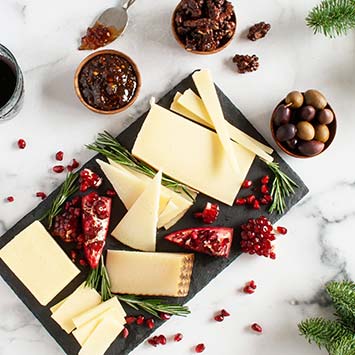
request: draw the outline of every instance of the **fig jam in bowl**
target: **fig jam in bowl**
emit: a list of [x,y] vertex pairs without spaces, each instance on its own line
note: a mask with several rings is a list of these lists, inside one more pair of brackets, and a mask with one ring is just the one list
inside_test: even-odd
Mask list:
[[102,50],[91,54],[82,61],[75,74],[74,85],[76,93],[80,101],[89,109],[97,113],[104,114],[114,114],[124,111],[136,101],[141,87],[141,79],[140,74],[136,65],[132,59],[123,53],[115,50]]

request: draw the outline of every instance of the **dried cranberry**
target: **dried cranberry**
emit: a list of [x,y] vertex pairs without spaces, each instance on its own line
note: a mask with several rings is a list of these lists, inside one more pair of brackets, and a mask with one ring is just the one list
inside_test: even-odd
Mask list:
[[8,202],[14,202],[14,197],[13,196],[9,196],[6,198]]
[[183,338],[183,334],[179,333],[177,333],[176,335],[175,333],[174,340],[176,342],[180,342]]
[[124,326],[122,333],[122,337],[125,339],[128,337],[129,333],[128,329],[125,327]]
[[195,350],[196,353],[201,353],[205,350],[205,346],[202,342],[201,344],[196,345]]
[[58,165],[54,166],[52,170],[56,173],[62,173],[65,169],[66,168],[62,165]]
[[62,161],[64,156],[64,153],[62,151],[58,151],[55,156],[56,160],[58,161]]
[[47,196],[44,192],[37,192],[36,195],[36,197],[40,197],[43,201]]
[[238,198],[237,200],[236,198],[235,205],[245,205],[247,203],[247,199],[245,198]]
[[17,143],[19,149],[24,149],[26,146],[26,141],[23,139],[19,139]]
[[125,320],[127,324],[131,324],[135,322],[136,322],[136,317],[132,316],[127,316],[126,315]]
[[146,324],[149,329],[153,329],[155,325],[154,319],[152,318],[146,320]]
[[245,180],[242,185],[242,188],[250,188],[252,185],[253,184],[251,180]]
[[251,329],[256,332],[258,333],[262,333],[263,331],[262,327],[258,324],[257,323],[253,323],[251,326]]
[[209,224],[213,223],[216,221],[219,214],[219,207],[217,204],[213,204],[209,202],[208,202],[205,207],[205,209],[201,212],[195,213],[195,217],[197,218],[201,218],[202,219],[204,223]]

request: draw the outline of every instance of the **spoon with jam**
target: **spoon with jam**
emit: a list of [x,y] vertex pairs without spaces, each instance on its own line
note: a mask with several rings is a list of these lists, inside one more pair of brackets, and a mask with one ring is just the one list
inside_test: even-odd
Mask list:
[[136,1],[134,0],[128,0],[121,6],[113,7],[108,9],[103,12],[95,23],[93,27],[89,27],[85,36],[81,40],[81,44],[78,50],[94,50],[101,47],[105,46],[110,43],[111,43],[123,34],[128,24],[128,10],[131,5]]

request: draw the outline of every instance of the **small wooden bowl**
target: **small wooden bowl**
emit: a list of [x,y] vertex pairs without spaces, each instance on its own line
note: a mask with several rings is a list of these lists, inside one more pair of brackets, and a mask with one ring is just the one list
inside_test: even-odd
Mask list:
[[225,49],[231,43],[235,36],[237,28],[237,20],[235,12],[232,13],[234,13],[233,17],[236,25],[232,36],[228,39],[226,43],[214,50],[210,51],[204,51],[190,50],[186,49],[186,45],[176,31],[175,20],[175,18],[176,12],[180,3],[176,6],[176,7],[173,13],[171,25],[172,25],[172,32],[174,37],[178,44],[188,52],[191,53],[201,55],[209,55],[217,53]]
[[275,128],[273,122],[273,117],[276,110],[278,106],[282,104],[286,104],[285,99],[284,99],[276,106],[271,116],[270,123],[270,127],[273,139],[281,150],[290,156],[297,158],[303,159],[312,158],[318,156],[324,152],[326,151],[333,141],[335,137],[337,129],[337,119],[334,111],[330,105],[328,104],[326,108],[331,110],[332,111],[334,115],[334,119],[331,123],[327,125],[329,129],[330,135],[328,140],[325,144],[325,146],[323,150],[319,153],[315,155],[311,156],[307,156],[300,154],[295,151],[289,150],[287,147],[277,140]]
[[[74,80],[74,86],[76,94],[83,105],[92,111],[96,112],[96,113],[108,115],[112,114],[116,114],[122,112],[131,106],[136,100],[139,94],[141,86],[141,76],[137,66],[131,58],[125,54],[119,51],[107,49],[108,50],[103,50],[95,52],[86,57],[79,65],[75,73]],[[80,74],[84,66],[91,60],[95,57],[104,54],[109,54],[116,55],[125,59],[131,64],[135,72],[137,79],[137,85],[135,93],[131,100],[125,106],[112,110],[107,111],[105,110],[98,109],[88,104],[84,99],[80,90],[79,84],[79,80]]]

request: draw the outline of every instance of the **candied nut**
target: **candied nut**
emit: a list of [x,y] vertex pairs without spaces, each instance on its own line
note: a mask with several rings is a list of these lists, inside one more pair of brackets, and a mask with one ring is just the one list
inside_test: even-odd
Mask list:
[[252,41],[255,41],[265,37],[268,32],[271,28],[271,25],[264,22],[260,22],[250,27],[249,32],[247,37]]
[[251,55],[240,55],[236,54],[233,59],[233,62],[236,63],[239,72],[242,73],[251,72],[256,71],[259,67],[259,58],[255,55],[249,56]]

